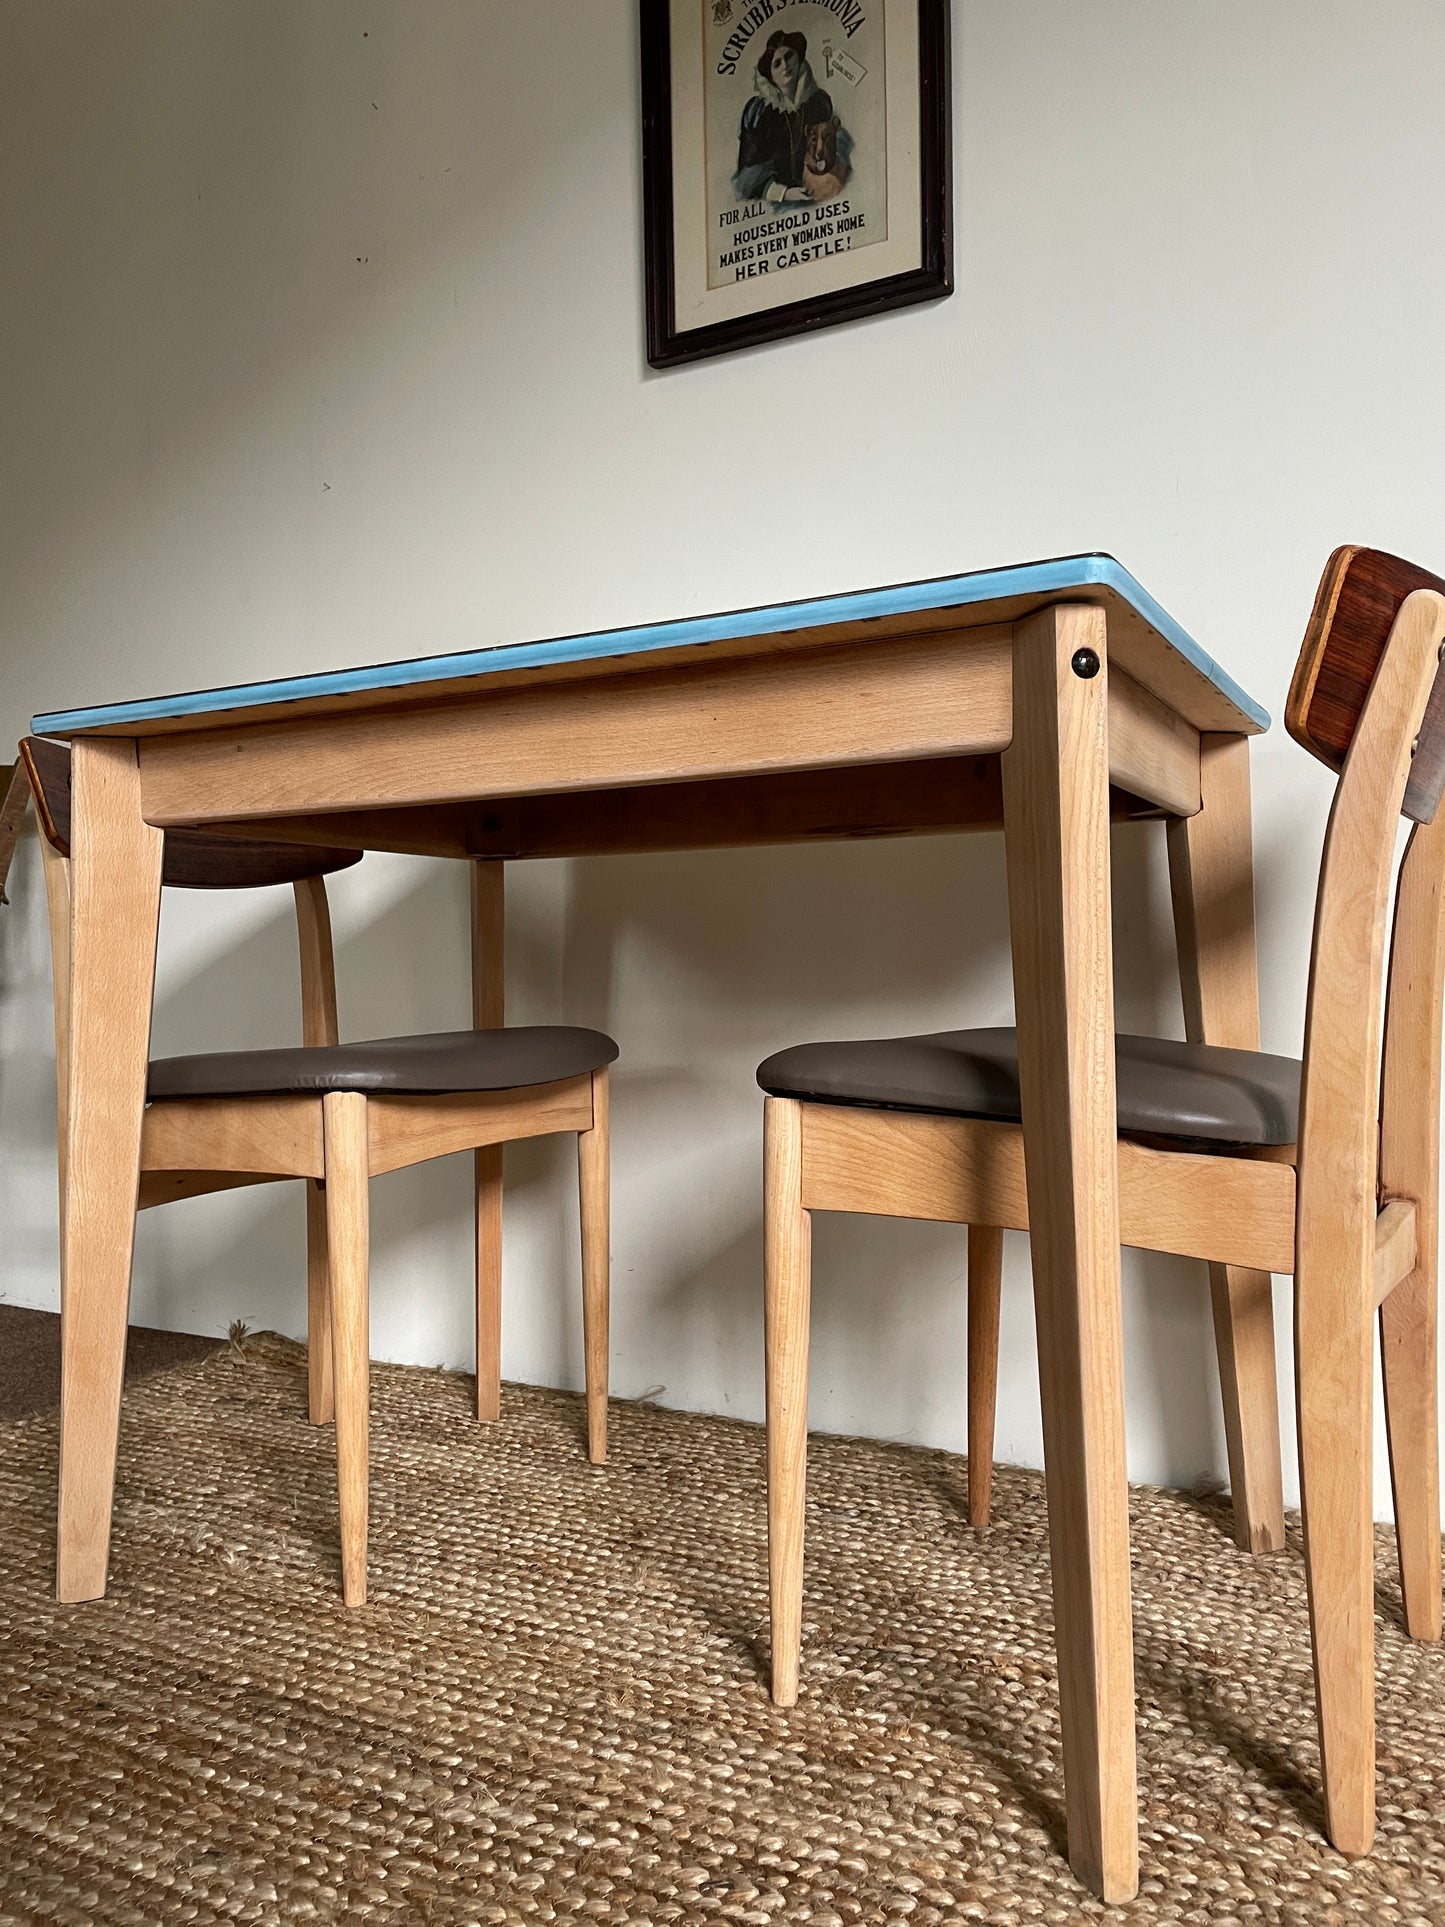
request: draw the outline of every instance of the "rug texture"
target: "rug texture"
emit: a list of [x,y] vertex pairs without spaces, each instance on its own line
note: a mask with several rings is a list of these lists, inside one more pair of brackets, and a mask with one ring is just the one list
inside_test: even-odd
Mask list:
[[[950,1455],[820,1437],[812,1442],[803,1699],[786,1714],[767,1700],[764,1441],[754,1426],[617,1403],[607,1468],[585,1463],[581,1402],[564,1394],[510,1387],[498,1426],[474,1422],[470,1380],[408,1367],[374,1370],[371,1604],[348,1614],[340,1601],[331,1433],[307,1426],[300,1349],[262,1337],[138,1384],[126,1396],[110,1597],[67,1609],[50,1602],[57,1421],[45,1414],[0,1427],[0,1919],[8,1923],[537,1922],[1060,1923],[1111,1915],[1076,1885],[1062,1856],[1062,1797],[1043,1484],[1036,1474],[999,1472],[994,1527],[974,1535],[963,1522],[964,1466]],[[1132,1495],[1142,1850],[1142,1897],[1115,1917],[1174,1923],[1445,1922],[1445,1654],[1403,1638],[1390,1534],[1378,1544],[1380,1832],[1372,1859],[1350,1866],[1321,1838],[1304,1583],[1297,1533],[1284,1554],[1256,1561],[1234,1549],[1224,1503],[1141,1489]]]
[[[61,1346],[60,1319],[58,1313],[0,1304],[0,1421],[58,1408],[61,1388]],[[217,1339],[132,1326],[127,1331],[125,1373],[127,1383],[208,1355],[226,1341]]]

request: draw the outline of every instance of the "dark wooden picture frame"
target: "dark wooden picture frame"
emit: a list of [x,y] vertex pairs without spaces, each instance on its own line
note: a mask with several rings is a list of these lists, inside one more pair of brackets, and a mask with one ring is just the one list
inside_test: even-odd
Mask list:
[[952,264],[949,0],[918,0],[918,153],[920,172],[920,266],[906,271],[785,303],[751,314],[678,331],[675,316],[675,290],[671,19],[674,0],[640,0],[647,359],[653,367],[663,368],[948,295],[953,289]]

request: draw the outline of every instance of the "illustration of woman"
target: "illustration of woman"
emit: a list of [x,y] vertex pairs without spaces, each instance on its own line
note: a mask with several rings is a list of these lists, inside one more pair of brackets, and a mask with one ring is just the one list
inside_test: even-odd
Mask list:
[[732,179],[734,190],[740,200],[764,199],[773,205],[811,202],[816,197],[808,183],[806,167],[811,130],[831,123],[829,142],[846,155],[847,138],[836,122],[830,95],[818,86],[806,59],[807,41],[800,32],[773,31],[758,61],[753,93],[743,109],[740,123],[738,168]]

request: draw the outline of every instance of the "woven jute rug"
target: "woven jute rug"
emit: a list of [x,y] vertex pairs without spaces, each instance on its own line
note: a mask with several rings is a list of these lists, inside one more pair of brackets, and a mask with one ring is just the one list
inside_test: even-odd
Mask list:
[[[331,1433],[307,1426],[300,1350],[268,1336],[152,1379],[127,1392],[110,1597],[80,1608],[50,1602],[56,1419],[36,1416],[0,1428],[0,1916],[6,1923],[335,1922],[1067,1922],[1109,1914],[1076,1885],[1063,1858],[1060,1761],[1043,1487],[1036,1474],[999,1472],[996,1525],[979,1536],[964,1525],[962,1462],[943,1454],[826,1437],[812,1444],[804,1697],[786,1714],[766,1697],[764,1442],[754,1426],[616,1404],[611,1464],[587,1466],[579,1400],[547,1391],[508,1389],[499,1426],[475,1424],[468,1379],[417,1369],[375,1369],[371,1604],[350,1614],[340,1602]],[[1160,1922],[1445,1922],[1445,1655],[1404,1639],[1389,1534],[1379,1544],[1380,1840],[1369,1862],[1348,1865],[1321,1838],[1301,1553],[1254,1561],[1233,1548],[1224,1504],[1142,1489],[1133,1498],[1143,1888],[1130,1916]]]

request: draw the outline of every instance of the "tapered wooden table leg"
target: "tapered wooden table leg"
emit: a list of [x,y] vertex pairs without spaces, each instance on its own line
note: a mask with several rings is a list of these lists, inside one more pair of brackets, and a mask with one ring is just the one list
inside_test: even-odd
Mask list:
[[60,1476],[56,1590],[62,1602],[99,1598],[106,1585],[153,993],[163,836],[142,819],[136,747],[127,739],[77,741],[73,751],[71,978],[65,1208],[63,1214],[63,1304]]
[[1138,1890],[1138,1837],[1121,1321],[1111,950],[1105,620],[1101,609],[1080,605],[1049,608],[1015,627],[1013,742],[1003,758],[1005,832],[1050,1529],[1070,1863],[1082,1881],[1107,1901],[1126,1900]]
[[[1257,1051],[1260,1039],[1254,904],[1248,738],[1207,734],[1201,738],[1201,810],[1196,816],[1171,820],[1167,833],[1174,915],[1186,1034],[1191,1041]],[[1271,1278],[1264,1272],[1213,1263],[1209,1268],[1237,1543],[1254,1553],[1278,1550],[1284,1545],[1282,1470]]]

